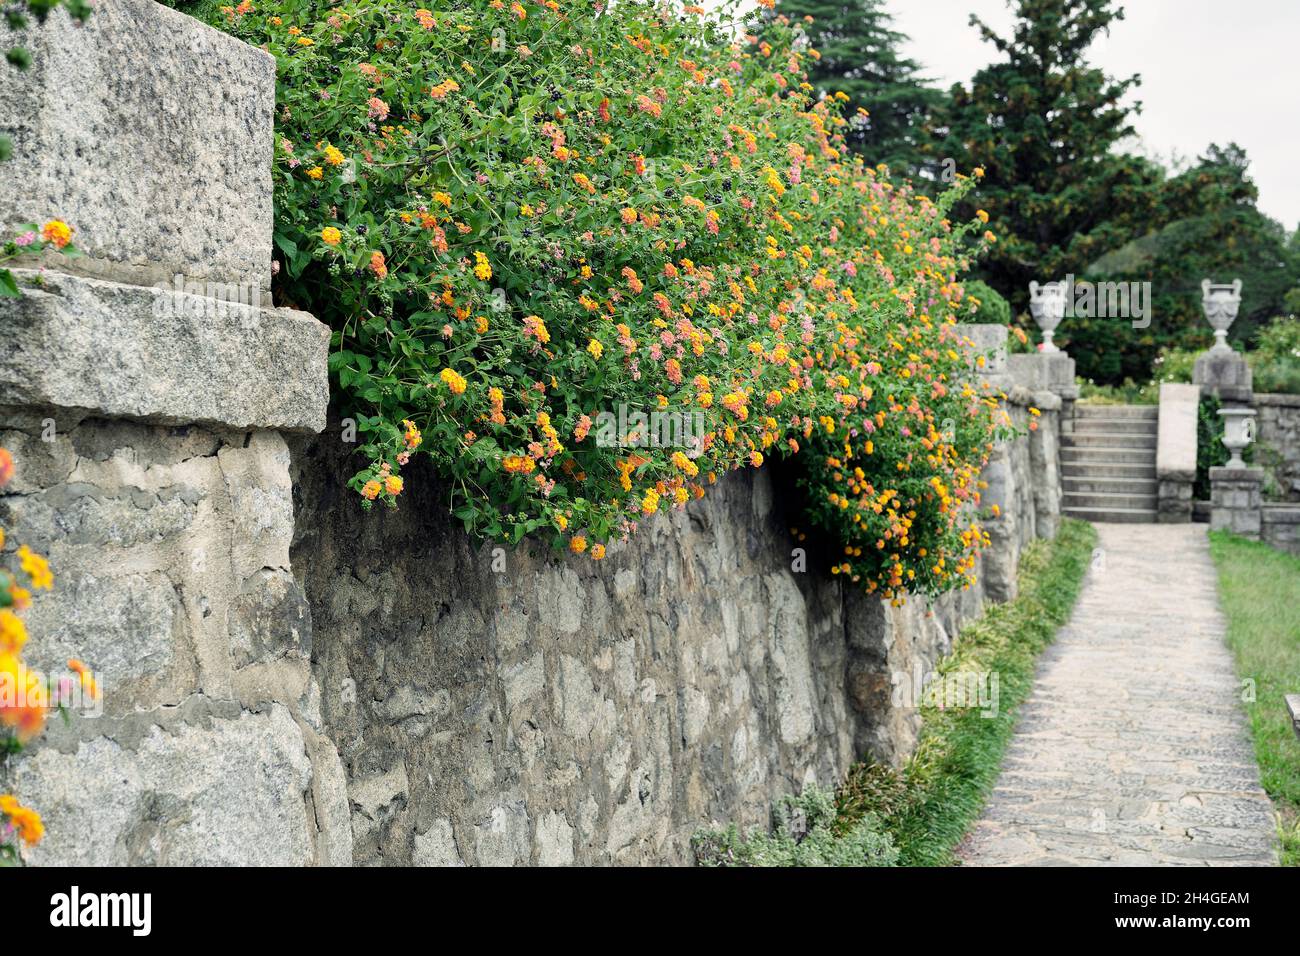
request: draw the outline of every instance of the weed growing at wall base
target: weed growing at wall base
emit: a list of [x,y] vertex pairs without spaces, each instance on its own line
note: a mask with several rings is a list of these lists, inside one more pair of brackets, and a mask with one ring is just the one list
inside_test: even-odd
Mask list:
[[734,824],[723,829],[702,831],[692,837],[692,847],[698,863],[705,866],[890,866],[898,863],[898,852],[888,834],[882,832],[879,821],[872,814],[862,814],[846,825],[840,820],[833,792],[808,783],[798,796],[784,796],[773,808],[770,832],[762,826],[743,836]]

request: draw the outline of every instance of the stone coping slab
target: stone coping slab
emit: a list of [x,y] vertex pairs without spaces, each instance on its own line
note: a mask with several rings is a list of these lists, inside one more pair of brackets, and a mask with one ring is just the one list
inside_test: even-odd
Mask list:
[[0,227],[6,234],[19,225],[61,218],[75,228],[74,242],[85,255],[70,260],[50,250],[41,262],[61,271],[144,285],[173,281],[175,275],[269,289],[272,252],[272,180],[275,62],[271,55],[150,0],[99,0],[84,25],[77,26],[61,8],[43,25],[22,34],[33,61],[26,71],[9,70],[0,89],[0,127],[14,139],[14,156],[4,164],[4,199],[0,206]]
[[1012,405],[1027,407],[1035,407],[1042,411],[1059,411],[1062,405],[1062,400],[1055,392],[1047,390],[1036,390],[1017,384],[1007,391],[1006,396],[1007,402]]
[[1075,387],[1075,362],[1066,352],[1059,352],[1046,353],[1042,352],[1010,354],[1007,359],[1008,366],[1017,382],[1031,388],[1045,388],[1055,390]]
[[1300,408],[1300,394],[1266,393],[1254,393],[1253,400],[1257,405],[1261,405]]
[[328,328],[305,312],[215,300],[210,297],[54,273],[14,270],[24,295],[0,301],[0,340],[7,344],[0,356],[0,405],[35,405],[163,424],[199,423],[236,427],[318,432],[324,427],[328,397]]
[[1223,466],[1214,466],[1209,469],[1209,475],[1212,483],[1217,482],[1242,482],[1262,484],[1263,478],[1263,470],[1257,467],[1249,466],[1242,468]]

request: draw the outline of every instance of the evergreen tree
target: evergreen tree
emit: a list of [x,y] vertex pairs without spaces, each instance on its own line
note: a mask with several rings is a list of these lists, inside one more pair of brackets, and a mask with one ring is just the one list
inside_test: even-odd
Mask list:
[[989,213],[997,242],[981,266],[982,276],[1020,311],[1027,309],[1029,281],[1047,281],[1070,271],[1080,275],[1089,261],[1132,238],[1133,223],[1144,210],[1153,213],[1159,202],[1155,188],[1164,176],[1158,166],[1140,158],[1113,154],[1112,146],[1132,134],[1131,107],[1122,102],[1139,77],[1115,80],[1086,62],[1085,52],[1094,39],[1124,14],[1109,0],[1019,0],[1012,35],[1004,39],[973,15],[970,21],[1002,57],[977,73],[967,88],[956,84],[940,120],[946,137],[937,147],[936,160],[951,157],[961,172],[982,166],[985,176],[973,200]]
[[899,175],[915,174],[921,154],[918,142],[923,135],[927,120],[944,95],[919,77],[919,65],[899,52],[907,37],[892,28],[893,19],[880,0],[778,0],[776,13],[801,23],[811,45],[821,56],[810,73],[810,80],[825,96],[843,92],[849,97],[845,114],[854,118],[847,137],[851,147],[873,164],[886,163]]

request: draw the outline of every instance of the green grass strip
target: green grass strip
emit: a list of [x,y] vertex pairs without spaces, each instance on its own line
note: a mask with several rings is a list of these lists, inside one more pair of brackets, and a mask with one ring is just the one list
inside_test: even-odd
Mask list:
[[1210,533],[1211,552],[1218,569],[1220,603],[1228,619],[1227,643],[1234,656],[1239,677],[1254,681],[1255,701],[1245,704],[1263,786],[1278,810],[1282,865],[1300,867],[1300,743],[1292,731],[1283,695],[1300,693],[1300,558],[1224,532]]
[[1008,603],[990,606],[981,617],[963,629],[950,656],[940,665],[940,672],[985,672],[998,674],[999,694],[997,716],[983,716],[979,708],[948,709],[922,708],[923,726],[916,751],[900,770],[880,764],[860,764],[851,769],[838,797],[839,825],[847,828],[866,814],[875,814],[898,847],[900,865],[953,865],[953,851],[980,814],[997,779],[1003,755],[1014,732],[1018,709],[1032,688],[1037,658],[1069,617],[1080,592],[1097,538],[1091,524],[1065,519],[1055,540],[1034,542],[1022,553],[1017,597]]

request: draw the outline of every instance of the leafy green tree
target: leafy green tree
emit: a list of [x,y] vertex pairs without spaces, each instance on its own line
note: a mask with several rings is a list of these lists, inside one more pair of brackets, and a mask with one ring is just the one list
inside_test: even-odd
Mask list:
[[901,175],[914,173],[921,154],[918,142],[924,135],[929,117],[944,96],[919,76],[920,65],[900,52],[908,37],[892,28],[893,18],[885,9],[883,0],[779,0],[775,12],[801,24],[813,49],[820,54],[809,72],[809,81],[828,97],[841,91],[848,96],[847,114],[854,118],[845,138],[852,149],[864,155],[870,163],[885,163]]
[[1163,180],[1146,194],[1155,206],[1144,206],[1141,217],[1134,217],[1131,209],[1119,210],[1112,226],[1116,237],[1128,232],[1137,236],[1075,272],[1088,279],[1151,283],[1151,324],[1144,329],[1116,325],[1116,319],[1070,319],[1062,325],[1058,338],[1077,361],[1081,375],[1101,381],[1147,380],[1156,353],[1163,349],[1202,349],[1213,341],[1201,307],[1201,279],[1208,277],[1220,282],[1239,277],[1243,280],[1243,302],[1229,336],[1244,347],[1252,344],[1260,328],[1274,316],[1287,311],[1287,295],[1300,279],[1300,249],[1289,240],[1282,226],[1256,209],[1257,189],[1248,175],[1248,160],[1242,148],[1230,143],[1227,147],[1211,146],[1193,167]]

